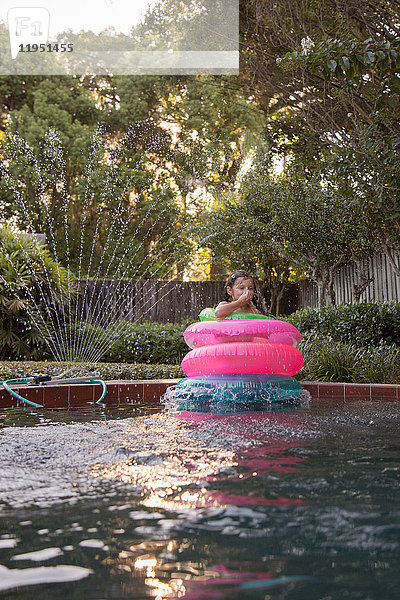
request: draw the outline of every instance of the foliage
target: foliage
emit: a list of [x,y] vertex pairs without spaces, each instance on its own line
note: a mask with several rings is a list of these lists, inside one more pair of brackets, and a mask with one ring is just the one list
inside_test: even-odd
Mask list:
[[26,238],[8,228],[0,227],[0,357],[5,358],[33,357],[49,353],[45,343],[51,343],[51,332],[55,324],[67,317],[60,317],[60,313],[67,305],[74,292],[74,287],[70,274],[52,258],[48,250],[44,248],[35,240]]
[[232,84],[232,76],[196,76],[188,78],[177,78],[169,96],[165,98],[163,109],[164,118],[170,123],[178,123],[181,129],[178,142],[175,147],[176,158],[181,174],[179,178],[183,191],[191,192],[196,184],[205,186],[212,191],[230,189],[235,182],[243,161],[261,133],[266,118],[252,100],[248,90],[243,90]]
[[[198,189],[229,187],[234,182],[242,160],[263,126],[263,115],[252,101],[248,92],[232,85],[232,78],[227,76],[88,76],[84,77],[64,76],[31,76],[17,82],[15,77],[4,76],[0,86],[0,107],[5,137],[2,146],[2,181],[0,203],[5,219],[13,219],[21,229],[45,233],[52,253],[78,276],[96,277],[98,268],[108,276],[154,278],[181,277],[190,260],[193,245],[187,237],[187,221],[204,209],[206,198]],[[182,43],[210,43],[210,35],[221,46],[232,46],[220,32],[219,37],[196,25],[202,18],[196,0],[179,5],[166,2],[148,13],[142,28],[138,27],[128,36],[113,36],[110,31],[96,36],[89,31],[76,36],[94,44],[92,49],[107,47],[107,40],[122,45],[128,41],[141,45],[148,37],[152,43],[169,45],[180,23],[186,36],[189,29],[187,18],[196,23]],[[225,3],[209,1],[209,13],[214,20],[217,11],[226,26]],[[159,27],[170,29],[166,38],[158,36]],[[170,10],[179,11],[174,19],[170,19]]]
[[317,174],[312,178],[306,177],[296,169],[289,169],[280,176],[271,173],[270,165],[258,160],[243,179],[238,193],[226,198],[209,213],[203,217],[203,223],[198,229],[201,244],[210,248],[214,256],[221,260],[225,260],[230,267],[239,264],[255,273],[269,290],[272,298],[270,309],[279,312],[279,299],[291,280],[304,273],[317,283],[319,288],[319,300],[321,304],[334,303],[333,277],[341,266],[348,261],[369,254],[373,248],[367,224],[360,216],[357,202],[330,185]]
[[296,164],[304,172],[310,175],[317,169],[323,173],[323,178],[355,203],[373,238],[387,255],[396,274],[400,277],[400,270],[393,257],[400,240],[399,216],[400,114],[400,52],[399,5],[397,0],[381,0],[364,3],[353,0],[342,4],[325,0],[304,0],[294,3],[289,0],[279,0],[271,7],[259,0],[242,4],[241,25],[244,40],[242,58],[244,86],[252,80],[255,99],[269,115],[264,142],[268,152],[284,158],[287,164]]
[[347,262],[370,254],[374,248],[367,222],[361,218],[357,204],[352,198],[345,195],[331,185],[318,178],[306,180],[295,172],[281,178],[265,192],[271,194],[269,202],[272,206],[272,216],[271,231],[272,239],[278,251],[292,263],[303,269],[318,286],[320,305],[335,303],[333,284],[333,278],[341,266]]
[[[261,204],[257,191],[263,190],[263,182],[260,177],[252,186],[248,183],[246,190],[240,194],[234,193],[223,195],[215,205],[214,209],[204,215],[195,229],[200,245],[210,249],[213,257],[213,261],[224,264],[228,271],[234,270],[238,265],[255,275],[258,295],[265,311],[280,314],[280,301],[290,281],[294,275],[294,271],[290,267],[290,262],[277,252],[271,236],[270,223],[271,214],[266,205]],[[269,304],[265,301],[269,294]]]
[[[347,38],[343,39],[331,38],[325,39],[316,44],[308,37],[301,52],[295,51],[288,54],[280,60],[281,63],[290,62],[309,69],[311,73],[321,73],[326,81],[338,80],[346,83],[346,91],[353,87],[359,97],[363,91],[367,97],[366,89],[372,85],[375,90],[375,97],[369,100],[374,102],[373,107],[377,112],[377,116],[382,109],[386,108],[397,109],[400,86],[400,79],[398,75],[400,68],[400,37],[393,38],[388,31],[387,39],[369,37],[364,40]],[[368,122],[369,116],[363,113],[364,119]],[[372,83],[370,76],[371,72],[374,76]]]
[[[58,362],[50,362],[30,361],[18,362],[4,361],[0,363],[0,380],[5,380],[15,378],[29,377],[35,374],[47,374],[53,376],[59,375],[73,367],[74,371],[73,376],[84,376],[95,370],[100,373],[100,377],[108,381],[115,380],[177,379],[184,376],[180,366],[178,365],[110,363],[94,363]],[[81,366],[81,371],[78,367]]]
[[318,308],[310,308],[298,310],[286,319],[297,327],[302,334],[312,334],[319,337],[328,337],[335,342],[353,344],[358,347],[378,347],[382,344],[400,346],[400,303],[386,302],[381,304],[371,302],[358,304],[347,304]]
[[387,256],[392,268],[399,278],[400,270],[396,260],[396,256],[400,242],[400,227],[399,223],[400,211],[400,135],[377,135],[369,126],[359,129],[351,138],[344,136],[342,142],[337,144],[332,153],[328,167],[330,171],[327,176],[334,181],[341,193],[355,202],[366,227],[370,232],[370,236]]
[[[399,347],[383,345],[375,348],[361,348],[327,339],[320,339],[311,336],[302,340],[300,348],[305,358],[304,366],[301,372],[296,376],[299,380],[332,381],[358,383],[400,383],[400,351]],[[104,380],[178,379],[185,376],[179,365],[111,363],[41,362],[28,361],[8,362],[2,361],[0,365],[0,380],[6,380],[11,378],[28,377],[37,374],[46,374],[54,376],[74,367],[74,376],[87,375],[88,371],[96,370]],[[81,370],[77,369],[81,365]]]
[[120,362],[155,364],[179,364],[188,350],[183,337],[183,332],[189,323],[153,323],[147,322],[140,324],[118,322],[111,325],[105,329],[89,325],[82,324],[77,327],[84,327],[83,337],[89,336],[94,340],[106,340],[105,348],[109,347],[110,342],[115,339],[110,350],[106,351],[101,358],[105,362]]
[[[0,204],[6,218],[15,218],[22,229],[45,231],[52,253],[65,265],[71,265],[76,274],[96,278],[97,273],[160,278],[182,275],[194,246],[188,238],[189,223],[203,213],[210,198],[198,190],[217,190],[222,196],[199,238],[227,268],[242,264],[256,272],[271,294],[270,310],[276,311],[280,296],[292,278],[306,271],[319,282],[321,301],[333,301],[332,274],[339,262],[370,252],[371,247],[385,250],[396,273],[400,275],[394,256],[400,242],[399,168],[400,164],[399,41],[399,6],[397,0],[333,2],[329,0],[276,0],[273,4],[260,0],[241,2],[241,76],[53,77],[3,77],[0,86],[1,126],[9,135],[18,131],[24,141],[18,150],[7,135],[1,172],[8,171],[1,192]],[[187,50],[194,43],[231,50],[226,22],[216,36],[205,27],[196,0],[177,3],[166,0],[149,10],[143,22],[127,36],[114,36],[113,41],[122,48],[129,40],[140,48],[149,43],[163,49],[172,49],[174,41]],[[268,183],[267,171],[273,157],[281,159],[285,173],[296,170],[299,181],[284,186],[269,209],[278,187]],[[237,197],[234,190],[248,151],[261,134],[257,159],[268,163],[248,177]],[[111,31],[100,34],[76,34],[80,41],[85,36],[94,49],[107,47]],[[238,221],[255,245],[233,243]],[[217,16],[223,14],[224,2],[207,2]],[[104,126],[98,142],[91,140],[97,121]],[[49,126],[57,129],[56,136],[48,133]],[[7,36],[6,28],[0,25],[0,35]],[[68,221],[69,242],[64,233]],[[345,240],[351,240],[351,247],[345,249]],[[207,225],[212,225],[208,239]]]
[[304,357],[304,365],[301,371],[295,377],[301,380],[308,380],[359,383],[387,383],[391,384],[400,383],[400,350],[399,346],[382,344],[375,347],[362,347],[335,341],[330,338],[318,338],[314,334],[304,338],[298,346]]
[[[357,201],[359,208],[373,235],[380,243],[398,276],[400,271],[393,255],[400,241],[400,230],[398,224],[400,209],[399,199],[400,137],[399,121],[400,115],[400,30],[396,39],[388,28],[386,39],[370,37],[362,41],[354,39],[329,39],[308,47],[299,53],[293,52],[285,58],[315,73],[320,72],[326,81],[342,88],[349,101],[352,96],[352,104],[347,115],[354,122],[336,132],[336,138],[332,146],[332,153],[325,170],[326,176]],[[357,113],[357,123],[352,116],[352,112]]]
[[[236,21],[236,3],[228,3],[223,0],[182,0],[178,2],[174,0],[161,0],[148,9],[142,22],[138,23],[131,31],[132,36],[140,49],[154,48],[158,50],[187,51],[210,51],[236,50],[237,47],[233,38]],[[214,34],[218,30],[218,35]]]
[[[66,77],[31,77],[17,91],[12,77],[4,78],[0,92],[6,132],[2,145],[0,202],[6,219],[13,218],[22,229],[45,233],[54,255],[78,275],[94,276],[103,256],[101,270],[119,268],[119,275],[147,278],[179,277],[190,260],[192,246],[187,235],[187,221],[204,208],[205,196],[198,194],[199,189],[225,187],[233,183],[251,141],[251,134],[260,132],[263,116],[242,91],[231,87],[229,77],[198,77],[186,78],[167,76],[83,78]],[[9,98],[15,91],[15,104]]]
[[50,129],[35,149],[19,136],[8,137],[4,145],[4,151],[7,173],[3,179],[3,190],[13,190],[14,202],[10,208],[20,226],[32,231],[43,232],[55,256],[64,264],[73,269],[78,277],[121,276],[164,277],[171,273],[175,261],[188,254],[188,243],[181,230],[184,226],[185,216],[177,205],[176,196],[163,174],[155,178],[143,165],[147,160],[138,156],[133,141],[134,133],[132,129],[118,147],[109,147],[104,129],[98,128],[91,138],[86,165],[82,166],[84,177],[72,178],[65,166],[67,162],[59,135]]
[[298,349],[302,352],[304,359],[304,365],[301,371],[296,376],[296,378],[308,380],[343,382],[349,382],[353,381],[352,376],[357,350],[355,347],[336,342],[331,339],[321,339],[314,336],[308,336],[301,341]]
[[[243,38],[243,78],[254,81],[254,92],[257,99],[274,114],[287,107],[295,118],[299,115],[306,121],[311,131],[336,133],[350,130],[375,121],[378,98],[398,93],[399,7],[397,0],[378,0],[373,3],[363,3],[353,0],[341,4],[325,0],[304,0],[294,3],[290,0],[277,0],[272,7],[261,0],[253,0],[241,6],[241,27]],[[398,114],[389,115],[392,131],[398,130]],[[321,142],[327,142],[326,136]]]

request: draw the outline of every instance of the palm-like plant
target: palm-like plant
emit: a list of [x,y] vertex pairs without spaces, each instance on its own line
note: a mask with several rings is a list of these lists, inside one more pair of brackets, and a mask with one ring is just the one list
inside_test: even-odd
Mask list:
[[8,227],[0,227],[0,359],[23,358],[36,358],[50,353],[54,354],[54,331],[61,326],[65,328],[69,318],[68,308],[75,293],[75,287],[70,273],[52,258],[48,250],[37,241],[14,231]]

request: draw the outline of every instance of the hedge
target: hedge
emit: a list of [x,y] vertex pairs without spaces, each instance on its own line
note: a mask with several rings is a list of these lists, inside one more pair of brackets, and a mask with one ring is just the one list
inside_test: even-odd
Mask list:
[[179,364],[189,349],[183,338],[183,332],[191,321],[188,320],[182,323],[154,323],[146,322],[142,324],[134,324],[122,321],[109,325],[106,329],[96,326],[80,323],[74,327],[80,331],[83,340],[88,339],[95,352],[97,345],[107,348],[113,340],[112,347],[101,356],[102,362],[123,363],[158,364],[174,365]]
[[335,382],[366,383],[377,383],[400,384],[400,346],[382,344],[376,347],[362,347],[335,341],[331,339],[319,339],[311,335],[306,335],[300,343],[299,348],[304,358],[304,367],[295,377],[300,380],[328,381]]
[[[310,308],[299,310],[285,319],[297,327],[303,336],[311,334],[319,339],[328,338],[333,341],[360,347],[377,347],[381,344],[400,346],[400,303],[388,302],[382,304],[372,303],[349,304],[319,308]],[[93,354],[101,346],[107,347],[110,341],[115,340],[112,346],[100,359],[105,363],[129,363],[179,365],[189,349],[183,338],[183,332],[191,321],[180,323],[151,323],[135,324],[124,322],[119,322],[111,325],[106,329],[88,324],[79,323],[71,327],[78,330],[84,340],[91,340]],[[51,357],[43,353],[42,359],[47,360]]]
[[[400,383],[400,347],[383,345],[376,347],[364,348],[327,339],[322,339],[309,335],[304,337],[300,344],[299,348],[304,357],[304,367],[295,377],[300,380],[337,381],[359,383]],[[0,362],[0,379],[4,380],[9,378],[26,377],[39,373],[53,375],[58,375],[72,367],[77,368],[70,376],[78,376],[87,374],[87,369],[98,371],[104,380],[167,379],[178,379],[184,376],[180,365],[149,364],[105,363],[76,363],[38,362],[30,361],[14,362]]]
[[320,338],[327,337],[335,341],[362,347],[375,347],[383,344],[400,346],[400,303],[390,302],[385,302],[381,304],[371,302],[358,304],[347,304],[318,308],[310,308],[298,310],[285,319],[299,329],[302,334],[312,334]]
[[[299,348],[304,356],[304,367],[296,377],[301,380],[338,381],[361,383],[400,383],[400,303],[388,302],[381,304],[373,303],[351,304],[314,309],[302,309],[285,318],[300,330],[304,337]],[[116,342],[100,363],[21,362],[0,362],[0,379],[30,376],[41,372],[52,375],[59,374],[72,366],[82,366],[81,370],[73,373],[85,375],[84,367],[97,370],[105,380],[164,379],[176,379],[184,376],[179,363],[188,350],[182,335],[189,322],[179,324],[137,324],[121,323],[109,327],[105,335],[117,338]],[[98,328],[97,335],[104,336],[106,331]]]
[[59,375],[74,366],[74,371],[67,375],[71,377],[83,376],[90,372],[96,371],[100,373],[100,377],[106,380],[128,380],[151,379],[178,379],[185,376],[184,375],[180,365],[176,365],[154,364],[155,365],[143,364],[109,363],[76,363],[62,362],[11,361],[7,362],[0,362],[0,380],[5,380],[14,378],[27,377],[38,374]]

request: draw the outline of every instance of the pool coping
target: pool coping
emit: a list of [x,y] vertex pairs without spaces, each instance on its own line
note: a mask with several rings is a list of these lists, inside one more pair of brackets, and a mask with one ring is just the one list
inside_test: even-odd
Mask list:
[[[395,401],[400,400],[400,384],[363,384],[304,381],[300,383],[305,390],[309,391],[313,400],[335,400],[343,403],[360,400],[374,400]],[[21,386],[13,388],[18,393],[27,399],[41,405],[46,408],[72,408],[95,402],[101,396],[101,387],[98,383],[65,385],[31,386]],[[107,381],[107,404],[115,406],[131,404],[150,403],[158,404],[169,386],[175,385],[180,379],[159,379],[157,380],[133,380],[129,381],[117,380]],[[0,388],[0,408],[16,408],[28,405],[10,395],[6,390]]]

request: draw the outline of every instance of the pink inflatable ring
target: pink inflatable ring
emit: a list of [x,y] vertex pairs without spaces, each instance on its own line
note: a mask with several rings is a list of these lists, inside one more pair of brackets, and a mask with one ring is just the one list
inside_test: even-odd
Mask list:
[[205,346],[212,346],[223,343],[254,342],[262,342],[286,344],[296,348],[301,338],[299,331],[292,325],[284,321],[270,319],[266,320],[257,319],[251,320],[243,320],[204,321],[195,323],[189,326],[184,333],[185,340],[189,347],[193,349]]
[[299,350],[290,345],[279,343],[269,343],[263,342],[242,342],[203,346],[192,350],[185,356],[182,362],[182,369],[188,377],[194,377],[202,375],[242,373],[249,373],[283,375],[292,376],[300,370],[303,364],[303,358]]

